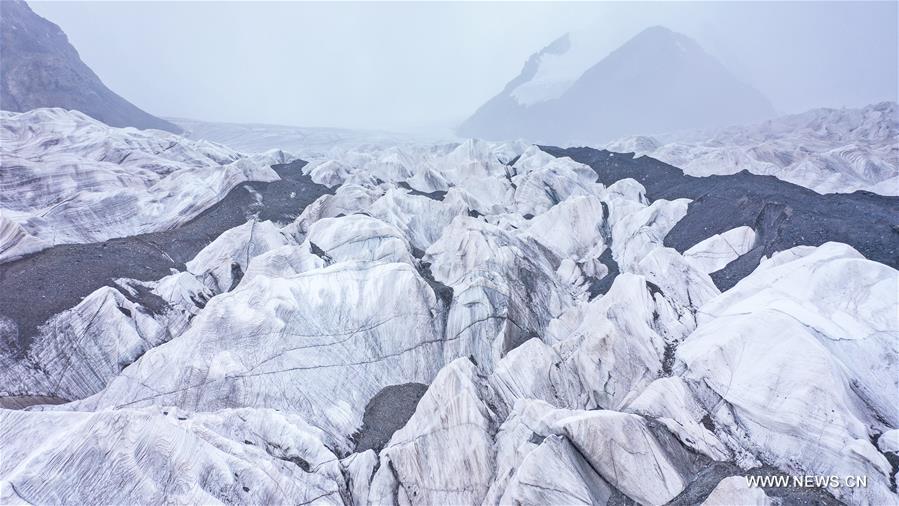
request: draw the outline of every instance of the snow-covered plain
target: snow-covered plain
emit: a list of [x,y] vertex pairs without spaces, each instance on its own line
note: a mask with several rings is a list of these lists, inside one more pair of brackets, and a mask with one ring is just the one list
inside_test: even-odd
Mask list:
[[[723,294],[708,275],[753,246],[756,233],[747,226],[709,237],[682,255],[662,242],[687,211],[689,199],[649,201],[640,183],[628,178],[604,187],[590,167],[525,144],[467,141],[460,144],[348,149],[306,165],[302,170],[331,189],[287,225],[253,219],[220,235],[177,272],[155,281],[129,282],[102,288],[60,315],[32,343],[25,358],[3,357],[1,397],[32,405],[25,410],[0,409],[0,503],[11,504],[297,503],[302,504],[660,504],[695,497],[710,504],[771,504],[830,495],[848,504],[896,504],[895,430],[899,427],[899,324],[897,320],[899,272],[838,243],[797,247],[773,255]],[[742,477],[760,466],[792,475],[868,475],[868,487],[791,492],[750,488]],[[379,407],[396,414],[404,401],[389,386],[427,384],[395,433],[371,414]],[[165,311],[148,311],[127,292],[141,288],[166,301]],[[384,430],[384,447],[360,448],[357,442]],[[592,295],[590,287],[607,276],[616,276],[605,294]],[[198,155],[173,138],[185,166]],[[57,136],[61,152],[79,152],[65,136]],[[217,164],[216,175],[226,174],[239,159]]]
[[368,147],[422,144],[438,142],[447,138],[455,138],[451,133],[428,135],[367,130],[279,125],[211,122],[182,118],[168,118],[184,130],[183,136],[191,139],[204,140],[223,144],[240,151],[252,153],[265,152],[271,150],[285,150],[304,159],[318,158],[350,149],[364,149]]
[[744,170],[761,175],[770,175],[824,193],[847,193],[864,190],[884,195],[899,195],[899,106],[894,102],[883,102],[856,109],[816,109],[800,114],[781,117],[761,123],[706,131],[695,131],[622,138],[605,145],[606,149],[618,152],[631,152],[652,157],[683,169],[685,173],[692,175],[732,174]]

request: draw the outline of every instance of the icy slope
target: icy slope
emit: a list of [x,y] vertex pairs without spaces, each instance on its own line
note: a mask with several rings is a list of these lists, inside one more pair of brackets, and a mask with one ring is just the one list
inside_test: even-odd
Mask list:
[[801,114],[781,117],[758,124],[731,127],[718,130],[689,132],[622,138],[605,145],[608,150],[620,152],[630,152],[653,157],[681,168],[689,175],[732,174],[743,170],[762,175],[770,175],[824,193],[847,193],[864,190],[885,195],[899,195],[899,111],[895,102],[884,102],[857,109],[816,109]]
[[[192,414],[173,408],[154,408],[143,410],[125,410],[89,413],[0,412],[0,425],[20,427],[24,430],[16,434],[3,433],[0,437],[5,456],[0,467],[0,500],[5,504],[25,504],[31,501],[51,504],[145,504],[175,502],[187,504],[292,503],[343,504],[344,482],[336,456],[325,446],[329,436],[295,416],[271,410],[223,410],[213,414]],[[72,486],[61,488],[45,478],[49,475],[72,477]],[[17,444],[14,439],[41,442],[28,449],[13,449]]]
[[222,198],[236,185],[246,180],[271,181],[279,178],[269,164],[286,162],[279,153],[250,158],[223,146],[203,141],[192,141],[161,131],[109,127],[79,112],[60,109],[37,109],[24,113],[0,112],[0,239],[0,263],[55,244],[97,242],[112,238],[170,229],[186,222]]
[[[894,458],[898,378],[897,270],[844,244],[788,245],[799,237],[787,226],[774,241],[767,222],[740,224],[731,207],[708,207],[723,189],[698,186],[692,199],[665,168],[656,183],[611,175],[628,173],[640,179],[661,167],[627,157],[614,164],[608,152],[571,151],[591,166],[526,145],[469,141],[460,145],[351,150],[301,167],[311,178],[333,188],[309,204],[295,202],[296,219],[270,221],[265,211],[226,231],[160,280],[128,281],[98,289],[53,319],[53,331],[38,334],[23,356],[6,354],[0,373],[3,402],[32,406],[26,411],[0,410],[0,443],[7,458],[0,462],[0,497],[4,503],[100,504],[177,502],[367,504],[731,504],[804,503],[895,504]],[[868,487],[812,489],[748,488],[742,475],[868,475]],[[734,263],[761,258],[722,292],[713,277]],[[803,233],[837,234],[826,222],[803,222]],[[666,242],[687,235],[694,248],[675,249]],[[871,196],[865,205],[886,210],[889,199]],[[749,184],[737,177],[717,184],[729,189]],[[805,204],[831,201],[810,191]],[[710,227],[690,225],[702,217]]]

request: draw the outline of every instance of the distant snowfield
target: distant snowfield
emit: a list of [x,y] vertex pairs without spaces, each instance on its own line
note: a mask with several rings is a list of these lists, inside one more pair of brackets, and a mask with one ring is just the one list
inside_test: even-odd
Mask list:
[[606,144],[604,148],[618,152],[631,152],[652,157],[681,168],[685,173],[696,176],[732,174],[744,170],[761,175],[768,175],[824,193],[847,193],[864,190],[884,195],[899,195],[899,111],[895,102],[883,102],[858,109],[815,109],[801,114],[786,116],[752,125],[736,126],[715,130],[695,131],[645,136],[626,137]]
[[340,151],[368,146],[372,147],[394,145],[406,145],[426,143],[433,143],[449,140],[431,136],[368,130],[361,130],[334,128],[308,127],[262,124],[211,122],[178,118],[168,119],[186,130],[184,136],[192,139],[203,140],[224,144],[234,149],[250,153],[258,153],[276,149],[288,151],[307,160],[336,154]]

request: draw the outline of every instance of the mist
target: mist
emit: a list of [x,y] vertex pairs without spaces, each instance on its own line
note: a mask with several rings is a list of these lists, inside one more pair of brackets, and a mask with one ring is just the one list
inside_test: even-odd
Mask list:
[[454,127],[517,75],[528,56],[566,32],[594,34],[597,61],[645,27],[661,24],[693,38],[738,76],[765,95],[779,113],[799,112],[815,107],[856,107],[883,100],[897,100],[897,4],[893,2],[771,2],[513,3],[71,2],[32,2],[32,10],[61,26],[86,62],[112,90],[155,115],[216,121],[436,132]]

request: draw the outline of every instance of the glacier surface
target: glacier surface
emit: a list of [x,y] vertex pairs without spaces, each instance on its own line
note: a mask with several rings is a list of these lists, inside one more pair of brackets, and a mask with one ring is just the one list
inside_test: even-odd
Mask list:
[[652,157],[682,168],[686,174],[698,176],[735,173],[744,170],[761,175],[770,175],[824,193],[849,193],[860,190],[891,196],[899,195],[899,108],[895,102],[883,102],[856,109],[816,109],[800,114],[780,117],[760,123],[719,129],[625,137],[606,144],[607,149],[619,152],[631,152]]
[[[521,142],[362,147],[335,151],[331,157],[285,166],[173,137],[169,164],[187,177],[209,169],[224,184],[234,164],[251,164],[259,173],[241,172],[239,177],[312,182],[330,190],[251,213],[160,276],[101,286],[52,316],[21,353],[0,353],[0,447],[0,503],[13,504],[295,503],[300,504],[752,504],[803,503],[896,504],[899,353],[899,270],[847,244],[827,240],[816,244],[771,242],[764,222],[691,228],[687,248],[668,243],[703,207],[707,195],[664,196],[638,173],[608,181],[606,171],[647,162],[597,151],[590,165]],[[865,488],[793,489],[751,488],[744,476],[761,474],[868,476]],[[153,143],[127,130],[111,133],[110,144],[83,149],[93,167],[120,142],[134,142],[108,171],[119,170]],[[757,257],[729,286],[716,283],[715,274]],[[38,128],[69,154],[69,138]],[[123,220],[120,231],[138,233],[142,222]],[[171,210],[169,226],[193,222]],[[117,177],[94,181],[114,193]],[[272,206],[272,189],[260,202]],[[778,229],[790,241],[793,229]]]

